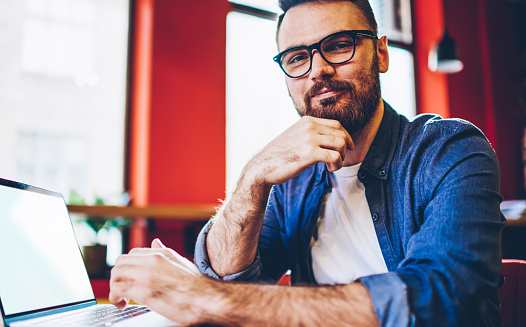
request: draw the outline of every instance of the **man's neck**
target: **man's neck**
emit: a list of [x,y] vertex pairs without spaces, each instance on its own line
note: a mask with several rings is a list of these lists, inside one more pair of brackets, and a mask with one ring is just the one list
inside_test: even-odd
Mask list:
[[345,158],[343,162],[343,166],[350,166],[362,163],[377,133],[381,123],[383,117],[384,111],[384,103],[382,99],[380,99],[380,103],[374,115],[368,124],[362,129],[352,134],[351,136],[353,140],[355,147],[353,150],[347,151]]

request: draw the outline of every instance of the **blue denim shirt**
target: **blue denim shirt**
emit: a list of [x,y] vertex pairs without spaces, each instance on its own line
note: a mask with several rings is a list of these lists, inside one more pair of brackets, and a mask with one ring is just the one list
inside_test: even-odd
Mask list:
[[[373,222],[388,273],[367,276],[357,279],[369,290],[377,316],[382,326],[500,326],[498,288],[501,281],[501,233],[506,221],[500,212],[499,175],[498,161],[491,146],[481,131],[468,122],[456,119],[444,119],[435,115],[420,115],[411,122],[397,113],[385,102],[385,110],[379,130],[358,172],[358,178],[364,184]],[[327,167],[321,163],[311,167],[297,177],[273,187],[258,244],[258,253],[252,265],[238,273],[223,277],[223,280],[275,282],[290,268],[292,285],[316,285],[311,262],[310,241],[315,231],[322,198],[331,188]],[[221,278],[211,269],[206,249],[206,236],[212,224],[212,219],[201,232],[196,245],[195,261],[200,270],[208,276]]]

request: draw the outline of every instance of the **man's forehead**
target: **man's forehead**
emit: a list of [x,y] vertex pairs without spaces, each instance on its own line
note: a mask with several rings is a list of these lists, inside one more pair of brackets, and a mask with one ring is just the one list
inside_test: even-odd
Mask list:
[[280,51],[294,46],[311,44],[332,33],[344,30],[359,30],[368,29],[368,26],[362,13],[355,4],[349,1],[327,1],[323,2],[309,2],[298,5],[288,10],[284,17],[278,33],[278,47]]

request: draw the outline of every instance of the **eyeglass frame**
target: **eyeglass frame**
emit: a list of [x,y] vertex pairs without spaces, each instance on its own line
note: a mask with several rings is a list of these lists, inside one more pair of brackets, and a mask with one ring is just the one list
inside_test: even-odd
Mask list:
[[[319,41],[310,45],[306,46],[295,46],[287,49],[277,54],[273,59],[280,67],[283,72],[290,78],[299,78],[305,76],[312,70],[313,54],[312,52],[314,48],[319,52],[321,56],[327,63],[332,64],[341,64],[345,63],[349,61],[354,57],[356,49],[356,36],[359,35],[368,37],[374,39],[378,39],[377,34],[372,31],[368,30],[346,30],[333,33],[323,38]],[[325,57],[321,48],[321,44],[327,39],[335,36],[340,34],[343,34],[351,36],[353,41],[353,50],[352,54],[350,58],[341,62],[331,62]],[[310,61],[308,70],[304,74],[297,76],[293,76],[288,74],[283,67],[281,63],[281,57],[286,53],[292,50],[298,50],[300,49],[305,49],[309,53],[309,57]]]

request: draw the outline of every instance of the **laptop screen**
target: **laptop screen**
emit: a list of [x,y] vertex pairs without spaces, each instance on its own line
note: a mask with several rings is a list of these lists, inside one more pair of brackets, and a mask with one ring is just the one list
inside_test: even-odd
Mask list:
[[60,194],[0,179],[0,301],[6,316],[95,299],[91,286],[73,230],[65,202]]

